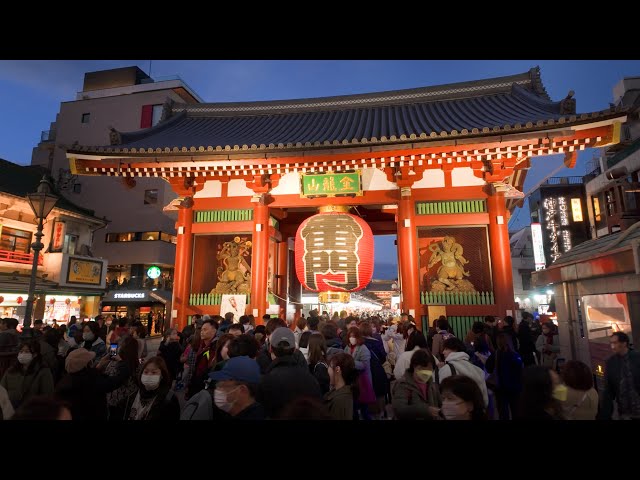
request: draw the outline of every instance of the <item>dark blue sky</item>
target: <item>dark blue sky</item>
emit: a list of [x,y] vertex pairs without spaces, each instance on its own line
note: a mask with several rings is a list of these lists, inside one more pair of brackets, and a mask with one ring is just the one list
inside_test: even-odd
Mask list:
[[[532,60],[498,61],[209,61],[155,61],[151,63],[151,77],[178,75],[207,102],[264,100],[312,97],[382,91],[467,81],[525,72],[538,64],[541,68],[543,83],[553,100],[563,99],[569,90],[575,90],[578,113],[605,109],[612,100],[612,87],[624,76],[640,76],[640,61],[548,61]],[[72,100],[81,89],[84,72],[136,65],[149,73],[150,61],[0,61],[0,158],[23,164],[30,163],[32,148],[37,144],[41,130],[47,130],[59,109],[60,102]],[[535,158],[525,184],[525,192],[562,164],[562,156]],[[382,237],[376,241],[376,277],[391,270],[385,264],[395,264],[395,250],[392,237]],[[574,169],[562,169],[556,175],[584,175],[587,162],[595,155],[593,149],[582,152]],[[521,212],[515,211],[509,227],[514,230],[529,223],[527,204]]]

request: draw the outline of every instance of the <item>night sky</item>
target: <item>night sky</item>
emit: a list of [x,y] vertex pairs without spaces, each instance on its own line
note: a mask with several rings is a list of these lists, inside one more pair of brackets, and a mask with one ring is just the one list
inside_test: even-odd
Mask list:
[[[131,61],[0,61],[0,158],[22,164],[29,164],[33,147],[37,145],[41,131],[48,130],[58,111],[60,102],[74,100],[76,93],[82,89],[84,72],[136,65],[156,79],[165,76],[178,75],[206,102],[230,102],[302,98],[374,92],[460,82],[523,73],[535,66],[541,66],[542,81],[552,99],[557,101],[565,97],[569,90],[574,90],[578,113],[606,109],[612,101],[612,87],[624,77],[640,76],[640,61],[550,61],[528,60],[506,61],[240,61],[151,61],[147,60]],[[376,238],[376,268],[373,278],[394,278],[396,253],[392,236]],[[534,157],[524,188],[525,193],[562,164],[562,156]],[[599,151],[591,149],[580,153],[576,167],[572,169],[562,168],[553,176],[584,175],[590,168],[590,161]],[[509,230],[516,230],[530,223],[526,202],[523,209],[514,211]]]

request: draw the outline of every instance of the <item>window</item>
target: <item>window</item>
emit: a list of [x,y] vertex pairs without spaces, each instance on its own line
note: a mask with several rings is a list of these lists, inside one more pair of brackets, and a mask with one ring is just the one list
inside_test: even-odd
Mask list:
[[143,232],[141,236],[141,240],[146,241],[154,241],[159,240],[160,234],[160,232]]
[[153,126],[157,125],[160,121],[162,114],[163,110],[163,106],[164,105],[161,104],[157,105],[153,105],[152,112],[152,119],[151,126]]
[[0,250],[16,252],[29,253],[32,235],[32,233],[30,232],[7,227],[3,227],[0,231],[1,232],[0,239]]
[[82,193],[81,192],[81,190],[82,184],[78,183],[74,183],[73,188],[73,193],[78,194]]
[[175,235],[172,235],[167,233],[161,232],[161,240],[166,242],[175,243],[173,244],[177,243],[177,239]]
[[611,189],[606,192],[605,196],[606,202],[606,208],[607,216],[612,216],[617,212],[616,205],[616,201],[614,189]]
[[153,189],[149,190],[145,190],[144,200],[144,204],[147,205],[153,204],[157,204],[158,198],[158,190],[156,189]]
[[71,255],[75,254],[76,252],[78,241],[78,236],[76,235],[67,234],[65,237],[62,251]]
[[81,117],[81,122],[84,123],[90,123],[90,113],[83,113]]

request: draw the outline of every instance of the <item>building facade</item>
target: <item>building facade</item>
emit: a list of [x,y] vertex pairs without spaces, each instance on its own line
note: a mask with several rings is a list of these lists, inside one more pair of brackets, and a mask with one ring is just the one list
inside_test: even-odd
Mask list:
[[[32,165],[39,165],[50,169],[62,194],[65,198],[94,210],[96,216],[106,219],[108,225],[94,237],[92,248],[94,255],[108,260],[107,285],[110,290],[116,289],[159,292],[165,302],[155,302],[154,312],[169,301],[174,280],[174,270],[176,235],[175,220],[163,213],[163,207],[176,198],[176,194],[166,182],[154,177],[122,178],[116,183],[107,178],[80,176],[69,168],[64,148],[76,144],[101,144],[117,143],[117,130],[132,132],[149,129],[160,122],[164,111],[171,103],[192,104],[200,102],[200,98],[179,78],[153,79],[136,66],[118,69],[85,73],[83,88],[75,100],[61,103],[60,110],[49,130],[42,133],[41,141],[33,151]],[[135,316],[148,314],[146,307],[141,312],[130,303],[123,303],[119,312]],[[156,272],[160,270],[160,276],[150,276],[148,272]]]
[[[47,322],[57,321],[67,323],[71,314],[81,318],[93,318],[98,314],[100,296],[104,293],[106,285],[105,279],[108,266],[107,260],[94,257],[90,248],[94,234],[104,228],[106,223],[93,215],[91,211],[76,205],[61,197],[44,224],[42,242],[45,246],[40,255],[37,268],[36,300],[32,319],[43,319]],[[0,159],[0,317],[13,317],[23,321],[33,260],[32,244],[37,224],[26,195],[35,192],[41,179],[48,171],[41,167],[25,167]]]
[[540,288],[554,291],[562,356],[567,359],[578,359],[591,366],[598,380],[602,381],[606,360],[611,354],[608,337],[617,330],[627,333],[636,346],[640,341],[640,222],[638,173],[640,169],[640,132],[638,116],[640,78],[625,78],[614,87],[615,107],[627,112],[627,122],[620,126],[620,143],[610,146],[599,159],[596,168],[584,177],[587,212],[592,239],[574,247],[570,252],[561,255],[551,266],[533,273],[533,283]]
[[[549,99],[537,68],[528,72],[507,77],[408,90],[312,99],[224,104],[173,104],[160,124],[144,133],[116,133],[118,143],[107,145],[69,145],[66,150],[72,171],[80,175],[108,177],[115,183],[147,178],[164,178],[180,197],[171,207],[178,209],[176,268],[172,321],[182,327],[194,313],[218,313],[224,293],[243,294],[249,312],[260,318],[271,306],[271,295],[278,295],[280,312],[290,312],[289,305],[298,305],[301,298],[292,298],[290,275],[295,262],[298,226],[321,209],[328,213],[351,209],[377,234],[397,234],[401,308],[422,323],[443,314],[465,326],[487,315],[513,315],[515,307],[507,225],[510,210],[522,197],[522,185],[532,156],[564,153],[567,166],[574,166],[578,150],[616,143],[616,126],[626,118],[624,112],[616,109],[577,115],[572,95],[557,103]],[[327,235],[328,243],[318,242],[308,261],[326,269],[323,274],[347,281],[349,260],[360,262],[348,229],[338,231],[342,240]]]

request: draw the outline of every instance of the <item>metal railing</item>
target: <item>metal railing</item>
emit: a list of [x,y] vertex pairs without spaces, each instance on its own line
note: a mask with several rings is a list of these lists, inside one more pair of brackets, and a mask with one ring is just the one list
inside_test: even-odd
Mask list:
[[[29,253],[17,252],[4,250],[0,250],[0,261],[10,262],[24,264],[32,264],[33,260],[33,254]],[[43,257],[41,254],[38,258],[38,265],[41,266],[43,265]]]
[[571,184],[569,185],[578,184],[583,184],[583,177],[579,176],[568,176],[566,177],[551,177],[546,180],[544,184],[549,185],[564,185]]
[[421,304],[426,305],[494,305],[494,296],[493,292],[452,292],[446,291],[444,292],[421,292]]
[[41,142],[55,141],[56,137],[56,131],[54,130],[45,130],[41,132]]
[[586,174],[583,178],[584,183],[587,183],[600,175],[601,175],[602,171],[600,167],[598,166],[592,171]]

